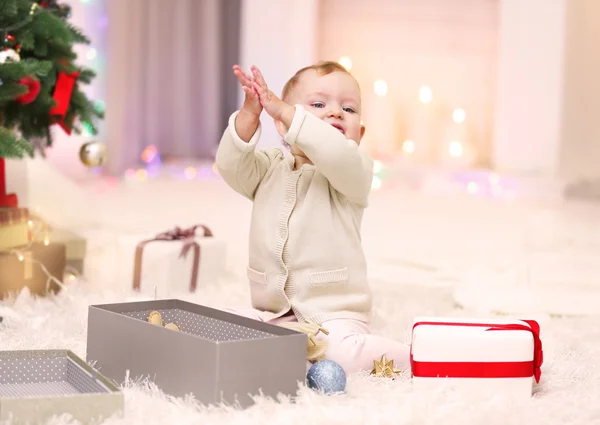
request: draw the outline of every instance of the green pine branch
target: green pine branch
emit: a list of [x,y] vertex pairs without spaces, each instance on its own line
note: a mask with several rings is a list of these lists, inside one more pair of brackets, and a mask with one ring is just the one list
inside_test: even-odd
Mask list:
[[78,81],[82,83],[83,84],[90,84],[92,80],[96,77],[96,73],[94,70],[86,68],[82,68],[78,70],[80,74]]
[[27,92],[27,88],[23,85],[19,84],[6,84],[6,87],[3,87],[0,91],[0,104],[7,102],[13,102],[15,98],[24,94]]
[[12,17],[16,15],[18,10],[17,5],[17,0],[2,0],[0,3],[0,30],[8,26],[5,21],[7,21]]
[[23,158],[26,156],[33,156],[33,146],[25,140],[16,136],[15,133],[3,127],[0,127],[0,158]]
[[90,44],[90,39],[78,28],[69,23],[67,23],[67,27],[68,27],[72,34],[73,40],[75,43],[86,44],[86,45]]

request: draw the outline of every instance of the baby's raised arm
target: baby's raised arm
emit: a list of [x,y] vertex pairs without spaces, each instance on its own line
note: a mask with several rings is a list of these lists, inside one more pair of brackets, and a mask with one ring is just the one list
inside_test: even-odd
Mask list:
[[328,180],[332,187],[342,194],[349,200],[364,206],[367,205],[373,177],[373,162],[366,152],[360,150],[358,144],[354,141],[346,138],[342,133],[332,126],[304,110],[301,105],[296,105],[294,115],[284,139],[290,145],[296,144],[306,155],[315,166]]
[[228,185],[237,192],[253,201],[256,190],[266,173],[274,157],[281,154],[280,151],[263,152],[255,150],[260,137],[260,116],[262,109],[258,95],[252,87],[252,77],[242,71],[240,67],[236,65],[233,70],[241,85],[246,95],[244,103],[241,109],[230,116],[228,125],[221,139],[216,157],[216,166],[221,176]]

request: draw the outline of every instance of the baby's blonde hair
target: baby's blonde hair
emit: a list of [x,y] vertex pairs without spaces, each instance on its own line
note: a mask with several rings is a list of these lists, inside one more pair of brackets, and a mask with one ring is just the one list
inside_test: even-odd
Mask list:
[[334,72],[343,72],[352,75],[343,66],[336,62],[330,61],[321,61],[317,63],[303,68],[297,71],[294,76],[289,79],[285,85],[282,91],[282,100],[286,101],[289,97],[292,90],[297,84],[302,73],[309,70],[314,70],[321,76],[330,74]]

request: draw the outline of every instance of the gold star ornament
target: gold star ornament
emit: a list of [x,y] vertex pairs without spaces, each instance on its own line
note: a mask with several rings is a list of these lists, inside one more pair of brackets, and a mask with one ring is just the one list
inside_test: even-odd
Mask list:
[[394,367],[394,360],[389,360],[389,362],[384,354],[380,361],[374,360],[374,368],[370,374],[378,377],[382,377],[393,378],[395,374],[402,372]]

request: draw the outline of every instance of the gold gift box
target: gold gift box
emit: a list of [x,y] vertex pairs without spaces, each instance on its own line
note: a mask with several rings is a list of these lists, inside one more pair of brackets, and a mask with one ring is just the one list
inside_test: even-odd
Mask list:
[[[52,243],[46,244],[33,241],[30,246],[7,253],[0,253],[0,299],[4,298],[10,293],[18,293],[25,287],[29,288],[30,292],[35,295],[46,295],[50,293],[57,293],[61,288],[54,280],[49,279],[49,275],[62,282],[66,261],[66,246],[61,243]],[[44,273],[44,268],[48,273]]]
[[24,208],[0,208],[0,250],[6,250],[21,246],[26,245],[30,242],[31,238],[30,226],[29,225],[30,215],[28,209]]

